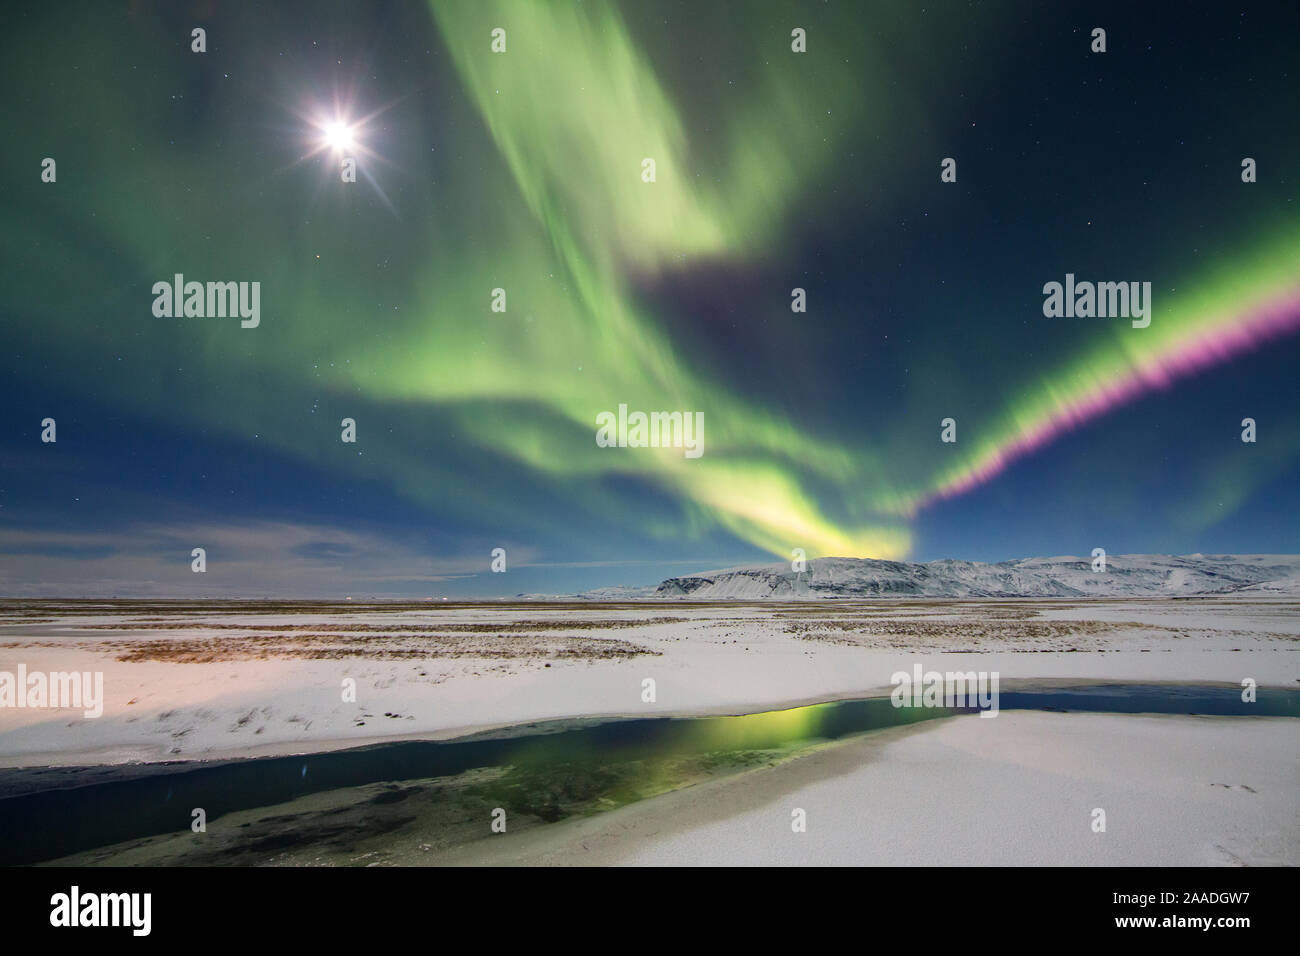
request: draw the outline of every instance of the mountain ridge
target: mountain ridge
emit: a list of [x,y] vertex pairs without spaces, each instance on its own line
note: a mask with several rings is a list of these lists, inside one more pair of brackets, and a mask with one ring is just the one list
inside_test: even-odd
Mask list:
[[1183,596],[1218,594],[1300,595],[1300,555],[1208,555],[1199,553],[1184,556],[1139,554],[1107,556],[1105,571],[1093,571],[1093,558],[1066,556],[1024,558],[994,563],[944,559],[924,563],[852,558],[820,558],[807,560],[805,570],[796,573],[789,563],[751,565],[668,578],[646,596],[658,599],[689,598],[695,600],[812,600],[841,598],[920,597],[1066,597]]

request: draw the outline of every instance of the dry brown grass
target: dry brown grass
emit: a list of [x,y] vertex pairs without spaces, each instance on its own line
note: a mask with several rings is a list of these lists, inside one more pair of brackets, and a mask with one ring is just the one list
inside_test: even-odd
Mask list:
[[533,638],[526,636],[502,634],[476,636],[438,635],[416,638],[406,635],[376,635],[357,640],[330,634],[298,634],[287,636],[279,634],[98,642],[98,647],[124,662],[160,661],[175,663],[202,663],[281,659],[300,660],[329,660],[349,658],[384,660],[426,660],[467,658],[497,660],[612,660],[659,653],[625,641],[573,635],[559,635]]

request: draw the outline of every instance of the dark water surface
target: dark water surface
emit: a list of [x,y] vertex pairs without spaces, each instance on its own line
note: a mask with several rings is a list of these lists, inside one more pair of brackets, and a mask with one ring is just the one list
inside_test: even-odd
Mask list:
[[[573,773],[641,760],[651,774],[659,758],[788,750],[880,729],[972,712],[970,708],[894,707],[888,697],[818,704],[743,716],[624,719],[597,722],[562,720],[447,741],[406,741],[305,756],[272,757],[216,762],[181,762],[132,766],[0,771],[0,809],[0,866],[38,862],[144,837],[190,830],[192,808],[204,807],[209,822],[227,813],[279,804],[314,793],[368,784],[454,776],[477,768],[509,767],[526,771],[562,766]],[[1261,688],[1254,704],[1241,701],[1241,688],[1231,685],[1111,684],[1064,688],[1003,690],[999,709],[1226,716],[1300,716],[1300,691]]]

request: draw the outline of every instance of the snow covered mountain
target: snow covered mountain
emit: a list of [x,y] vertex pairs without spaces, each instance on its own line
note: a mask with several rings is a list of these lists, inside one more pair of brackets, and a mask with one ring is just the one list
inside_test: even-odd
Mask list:
[[1136,596],[1159,597],[1228,593],[1264,596],[1300,595],[1300,555],[1180,555],[1107,555],[1105,571],[1092,571],[1092,559],[1068,556],[1024,559],[996,563],[944,560],[921,563],[849,558],[809,559],[803,572],[795,574],[789,563],[750,566],[671,578],[662,582],[653,594],[657,598],[736,600],[902,597],[1103,597]]

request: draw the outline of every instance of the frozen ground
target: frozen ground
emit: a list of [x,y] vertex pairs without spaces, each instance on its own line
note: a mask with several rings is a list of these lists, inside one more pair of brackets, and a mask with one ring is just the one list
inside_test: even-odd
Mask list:
[[[88,720],[77,710],[0,708],[0,766],[36,766],[302,752],[403,737],[432,737],[556,717],[753,712],[806,702],[885,693],[892,673],[921,664],[925,670],[998,671],[1004,679],[1070,679],[1223,682],[1295,687],[1300,675],[1300,604],[1290,598],[1200,598],[1171,600],[899,600],[786,604],[593,603],[569,604],[221,604],[149,602],[7,602],[0,606],[0,671],[103,671],[104,716]],[[655,700],[644,700],[644,680],[655,681]],[[355,703],[344,699],[348,681],[355,681]]]
[[[439,861],[451,865],[664,865],[1109,866],[1293,866],[1300,862],[1300,740],[1292,719],[1137,716],[1019,711],[986,721],[972,715],[872,734],[777,765],[718,779],[597,815],[459,848]],[[795,833],[791,813],[802,809],[807,829]],[[1105,830],[1093,829],[1097,810],[1104,811]]]

